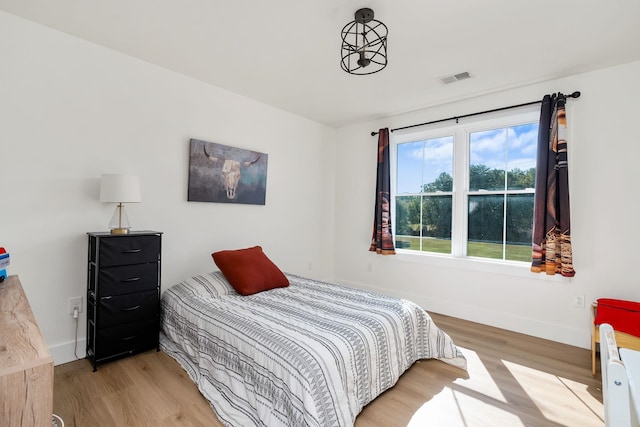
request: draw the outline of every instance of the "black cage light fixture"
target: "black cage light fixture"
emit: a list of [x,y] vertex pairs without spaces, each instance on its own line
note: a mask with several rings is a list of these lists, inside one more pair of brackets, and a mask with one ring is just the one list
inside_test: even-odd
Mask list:
[[360,75],[372,74],[380,71],[387,66],[387,38],[388,30],[385,24],[374,19],[374,13],[372,9],[368,8],[361,8],[355,12],[355,19],[343,27],[341,35],[342,39],[341,60],[341,66],[343,70],[351,74]]

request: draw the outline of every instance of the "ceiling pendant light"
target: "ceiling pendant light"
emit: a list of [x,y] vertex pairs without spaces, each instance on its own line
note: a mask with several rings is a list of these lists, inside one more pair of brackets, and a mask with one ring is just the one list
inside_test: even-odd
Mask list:
[[348,73],[358,75],[363,75],[372,74],[382,70],[387,66],[387,38],[388,30],[385,24],[374,19],[374,13],[372,9],[368,8],[363,8],[355,11],[355,19],[343,27],[341,35],[342,39],[341,62],[341,68]]

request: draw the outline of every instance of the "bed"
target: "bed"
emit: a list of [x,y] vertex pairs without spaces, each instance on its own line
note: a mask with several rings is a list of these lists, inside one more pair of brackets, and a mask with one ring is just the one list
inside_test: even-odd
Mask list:
[[179,362],[211,405],[222,423],[228,426],[352,426],[356,417],[365,405],[396,383],[401,374],[419,359],[435,358],[466,370],[466,360],[449,336],[437,327],[427,313],[412,302],[365,291],[286,274],[288,285],[246,296],[239,294],[220,271],[194,276],[166,290],[162,297],[162,316],[161,349]]

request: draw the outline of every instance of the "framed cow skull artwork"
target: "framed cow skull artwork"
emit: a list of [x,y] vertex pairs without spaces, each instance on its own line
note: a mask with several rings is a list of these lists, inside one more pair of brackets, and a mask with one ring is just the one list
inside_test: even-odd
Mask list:
[[190,139],[190,157],[188,191],[188,201],[248,204],[265,205],[268,155],[267,154],[196,139]]

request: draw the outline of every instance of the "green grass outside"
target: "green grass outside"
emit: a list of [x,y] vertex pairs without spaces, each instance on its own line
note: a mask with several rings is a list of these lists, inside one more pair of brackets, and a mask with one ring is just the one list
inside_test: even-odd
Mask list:
[[[451,252],[451,241],[445,239],[423,238],[423,251],[450,254]],[[409,236],[396,237],[396,242],[405,242],[401,245],[396,244],[398,248],[419,251],[420,239],[419,237]]]
[[[497,243],[475,242],[469,242],[468,251],[468,256],[480,257],[494,259],[502,259],[502,245]],[[506,260],[529,262],[531,261],[532,250],[530,245],[518,245],[508,244],[506,247]],[[449,254],[451,253],[451,241],[445,239],[423,238],[423,251],[430,252]],[[419,251],[419,237],[409,236],[401,236],[396,238],[396,245],[399,249],[403,249]]]

